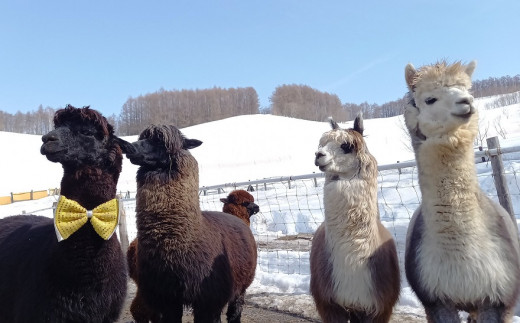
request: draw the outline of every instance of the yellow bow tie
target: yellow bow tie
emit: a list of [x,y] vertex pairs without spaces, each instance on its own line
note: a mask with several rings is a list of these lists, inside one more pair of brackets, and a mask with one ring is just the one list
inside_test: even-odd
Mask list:
[[55,209],[54,222],[57,236],[59,241],[66,239],[84,225],[90,219],[92,225],[94,229],[103,239],[108,240],[114,232],[117,226],[119,218],[119,204],[117,199],[112,199],[98,206],[92,210],[88,210],[75,201],[68,199],[64,196],[60,196],[59,200]]

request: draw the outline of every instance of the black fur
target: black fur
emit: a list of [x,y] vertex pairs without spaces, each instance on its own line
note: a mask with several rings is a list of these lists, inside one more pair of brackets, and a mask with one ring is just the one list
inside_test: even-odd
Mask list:
[[[33,215],[8,217],[0,220],[0,300],[0,322],[113,322],[117,320],[126,294],[126,279],[124,259],[117,239],[114,235],[109,241],[102,241],[88,223],[66,241],[58,242],[56,237],[52,219]],[[97,242],[84,249],[85,240],[93,240]]]
[[[118,240],[115,234],[107,241],[99,237],[89,221],[66,240],[58,242],[52,219],[40,216],[21,215],[8,217],[0,220],[0,322],[19,323],[50,322],[54,323],[69,322],[113,322],[117,320],[126,295],[127,281],[125,260]],[[50,161],[62,163],[64,171],[61,186],[61,193],[68,198],[74,200],[87,209],[91,209],[115,197],[118,177],[121,171],[122,151],[131,146],[113,135],[113,128],[98,112],[87,107],[79,109],[68,106],[56,112],[54,120],[55,129],[42,137],[43,143],[41,151]]]

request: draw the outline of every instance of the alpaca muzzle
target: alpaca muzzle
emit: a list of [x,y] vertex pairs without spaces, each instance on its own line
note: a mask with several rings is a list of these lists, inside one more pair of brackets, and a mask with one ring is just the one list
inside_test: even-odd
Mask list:
[[252,202],[250,202],[246,207],[246,208],[248,212],[249,216],[251,216],[259,212],[259,206],[256,204]]

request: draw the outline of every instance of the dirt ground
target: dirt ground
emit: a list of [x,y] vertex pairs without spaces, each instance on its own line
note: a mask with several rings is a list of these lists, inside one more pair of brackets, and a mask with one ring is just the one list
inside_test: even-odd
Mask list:
[[[310,314],[306,317],[287,312],[280,311],[268,308],[261,307],[257,304],[255,304],[255,297],[247,296],[245,305],[242,314],[242,323],[276,323],[280,322],[287,323],[310,322],[321,322],[317,314],[314,309],[310,309]],[[136,288],[134,283],[130,280],[129,285],[127,298],[123,309],[120,318],[116,323],[132,323],[133,320],[129,310],[130,305],[135,295]],[[393,323],[401,323],[424,322],[426,319],[413,314],[409,314],[395,313],[390,322]],[[189,311],[186,311],[183,319],[183,323],[193,323],[193,317]],[[226,322],[225,311],[223,311],[222,322]]]
[[[301,302],[295,301],[294,295],[272,295],[263,293],[254,295],[246,294],[246,303],[243,309],[242,318],[242,323],[280,323],[315,322],[321,322],[311,299],[309,295],[309,302]],[[299,234],[292,236],[285,236],[275,240],[258,238],[257,241],[259,248],[282,249],[305,251],[309,251],[311,246],[312,234]],[[134,322],[129,310],[131,302],[135,296],[136,288],[135,283],[129,279],[128,292],[127,298],[118,323],[129,323]],[[392,323],[406,323],[425,322],[426,319],[414,313],[394,313],[390,321]],[[183,318],[183,323],[193,323],[193,317],[190,311],[185,311]],[[292,304],[286,308],[290,308],[294,309],[292,312],[282,311],[277,308],[277,303]],[[221,321],[227,322],[224,309]]]
[[[315,322],[321,322],[313,304],[312,300],[309,295],[309,302],[303,302],[294,301],[293,295],[276,295],[262,294],[252,295],[246,294],[246,303],[243,309],[242,318],[242,323],[280,323]],[[312,235],[308,234],[300,234],[292,236],[285,236],[275,240],[258,238],[257,241],[259,248],[271,248],[305,251],[309,251],[311,246]],[[131,302],[135,296],[136,287],[133,281],[129,280],[127,300],[117,323],[129,323],[134,322],[129,310]],[[406,323],[425,322],[426,319],[414,313],[394,313],[390,321],[392,323]],[[193,323],[193,317],[190,311],[185,311],[183,318],[183,323]],[[292,304],[283,308],[293,308],[292,312],[282,311],[277,308],[277,303]],[[221,321],[226,323],[225,309],[224,309]]]

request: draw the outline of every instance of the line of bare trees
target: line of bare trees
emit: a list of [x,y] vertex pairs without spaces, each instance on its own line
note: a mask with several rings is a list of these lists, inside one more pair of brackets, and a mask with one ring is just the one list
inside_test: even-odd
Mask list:
[[[275,115],[280,115],[316,121],[322,121],[330,116],[339,121],[344,121],[353,120],[358,113],[362,112],[365,119],[382,118],[390,117],[402,114],[407,100],[406,95],[399,99],[382,104],[364,102],[360,104],[350,103],[341,104],[336,95],[318,91],[305,85],[283,85],[277,87],[270,99],[271,103],[270,112]],[[499,78],[492,77],[487,79],[474,81],[472,89],[473,93],[476,98],[489,96],[502,95],[488,105],[487,108],[493,108],[518,103],[520,102],[520,74],[513,77],[507,76]]]
[[[330,116],[341,122],[351,120],[361,111],[365,119],[376,118],[384,118],[402,114],[406,101],[405,97],[379,105],[379,104],[364,102],[360,104],[350,103],[341,103],[337,95],[316,90],[306,85],[293,85],[278,86],[270,98],[270,106],[259,109],[259,100],[255,89],[251,87],[222,89],[217,87],[208,89],[159,91],[134,98],[130,97],[122,106],[120,114],[107,116],[108,121],[115,125],[117,135],[136,135],[149,124],[174,124],[180,128],[239,115],[248,114],[265,113],[317,121],[323,121]],[[57,108],[39,106],[36,111],[24,113],[18,112],[14,114],[0,111],[0,131],[4,131],[31,134],[43,134],[52,129],[52,118]],[[513,77],[490,78],[473,82],[473,93],[476,98],[504,94],[489,104],[488,109],[520,102],[520,74]]]
[[11,114],[6,112],[0,111],[0,131],[12,132],[30,134],[44,134],[52,130],[53,126],[52,122],[55,111],[55,109],[48,107],[44,108],[41,104],[37,110],[25,113],[18,112],[14,114]]
[[129,98],[123,105],[117,124],[118,134],[123,135],[136,135],[146,126],[150,124],[174,124],[180,128],[239,115],[259,113],[259,102],[257,93],[252,87],[223,89],[215,87],[211,89],[197,90],[166,91],[162,89],[157,92],[134,98]]
[[348,103],[342,104],[337,95],[319,91],[308,86],[304,85],[296,85],[284,85],[277,87],[270,98],[271,104],[269,112],[275,115],[285,116],[315,121],[323,121],[332,116],[336,121],[344,121],[353,120],[358,113],[362,112],[365,119],[380,118],[384,118],[402,114],[403,109],[406,102],[404,97],[381,105],[373,103],[364,102],[360,104]]
[[332,115],[335,119],[344,120],[342,105],[340,100],[337,95],[319,91],[305,85],[283,85],[276,88],[270,99],[271,105],[271,113],[274,115],[286,116],[308,120],[318,120],[322,121]]
[[476,98],[483,97],[492,96],[501,94],[505,94],[520,91],[520,74],[513,77],[509,76],[504,76],[499,78],[493,77],[483,80],[474,81],[472,85],[472,90],[473,94]]

